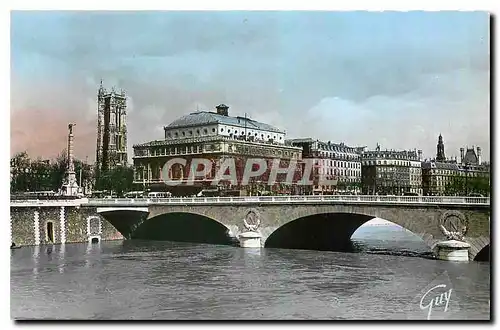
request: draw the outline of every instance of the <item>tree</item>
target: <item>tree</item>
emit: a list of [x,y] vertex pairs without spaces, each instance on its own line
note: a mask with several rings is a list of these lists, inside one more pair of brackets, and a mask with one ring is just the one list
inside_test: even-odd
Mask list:
[[29,190],[29,175],[30,165],[31,161],[26,151],[15,154],[11,161],[11,192],[25,191]]
[[52,165],[51,178],[52,186],[54,191],[58,191],[61,187],[65,179],[66,172],[68,164],[68,160],[67,153],[66,149],[63,149],[56,158]]
[[47,160],[45,161],[39,158],[35,161],[31,162],[30,167],[29,174],[30,172],[29,181],[29,191],[45,191],[54,190],[52,185],[51,178],[51,166],[50,161]]
[[489,177],[485,176],[473,177],[472,176],[466,177],[457,175],[449,179],[448,183],[445,187],[445,195],[457,195],[464,196],[474,194],[480,194],[484,196],[490,196],[490,182]]
[[92,165],[87,164],[80,160],[76,159],[75,158],[74,163],[75,172],[78,184],[82,189],[85,187],[92,186],[94,182],[94,178],[93,169]]
[[[40,159],[32,161],[26,152],[22,152],[15,155],[11,160],[11,192],[19,192],[49,190],[58,191],[61,187],[65,180],[68,163],[67,150],[63,150],[53,161],[44,161]],[[81,170],[81,180],[82,184],[93,181],[93,176],[92,167],[75,158],[74,164],[77,181],[80,184],[80,168]]]
[[122,196],[125,192],[133,190],[133,181],[134,177],[133,172],[133,168],[126,166],[118,166],[114,168],[106,171],[100,171],[96,181],[96,190],[103,190],[112,191],[118,195],[118,196]]
[[471,177],[473,178],[468,178],[467,183],[467,191],[471,194],[480,194],[484,196],[489,196],[490,194],[490,182],[488,177]]

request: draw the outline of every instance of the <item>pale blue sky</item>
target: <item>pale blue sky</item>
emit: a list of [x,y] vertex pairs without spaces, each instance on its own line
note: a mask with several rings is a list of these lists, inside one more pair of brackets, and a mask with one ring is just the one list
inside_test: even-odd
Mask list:
[[[27,149],[35,154],[37,149],[50,156],[65,146],[66,122],[76,120],[77,156],[93,159],[95,146],[96,91],[101,77],[106,87],[125,88],[130,98],[129,145],[163,137],[162,127],[181,115],[200,109],[211,109],[218,103],[227,103],[232,114],[248,113],[251,118],[268,122],[287,130],[289,137],[311,137],[373,148],[378,141],[383,148],[423,148],[425,157],[435,156],[437,135],[441,132],[445,140],[447,156],[458,155],[460,146],[481,145],[484,158],[489,158],[489,15],[483,12],[383,12],[38,12],[14,12],[11,16],[12,150]],[[27,127],[36,127],[40,134],[31,137],[22,132]],[[40,127],[41,120],[47,121],[49,128]]]

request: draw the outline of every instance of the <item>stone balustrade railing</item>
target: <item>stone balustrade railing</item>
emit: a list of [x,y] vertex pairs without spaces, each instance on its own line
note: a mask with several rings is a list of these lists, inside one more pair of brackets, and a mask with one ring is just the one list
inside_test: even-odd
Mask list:
[[234,203],[238,204],[251,203],[293,203],[316,202],[350,202],[375,203],[411,203],[434,204],[489,204],[491,200],[487,197],[474,197],[420,196],[376,196],[370,195],[366,196],[360,195],[301,195],[299,196],[255,196],[233,197],[191,197],[169,198],[109,199],[90,199],[89,203],[96,204],[130,203],[130,204],[147,202],[149,204],[176,204],[180,203],[201,204],[226,203]]
[[108,199],[88,199],[66,200],[33,200],[11,201],[11,206],[17,207],[22,206],[68,206],[77,205],[114,206],[118,205],[139,206],[154,204],[223,204],[232,203],[236,204],[257,203],[261,204],[272,203],[282,203],[286,204],[301,203],[316,203],[320,202],[331,203],[341,202],[375,204],[444,204],[448,205],[452,204],[471,205],[490,205],[490,197],[468,197],[446,196],[387,196],[365,195],[300,195],[298,196],[255,196],[233,197],[187,197],[165,198],[144,198],[130,199],[126,198]]
[[83,198],[84,199],[61,200],[10,200],[10,207],[25,207],[44,206],[42,207],[52,206],[56,207],[61,206],[79,206],[85,203],[88,203],[89,199]]

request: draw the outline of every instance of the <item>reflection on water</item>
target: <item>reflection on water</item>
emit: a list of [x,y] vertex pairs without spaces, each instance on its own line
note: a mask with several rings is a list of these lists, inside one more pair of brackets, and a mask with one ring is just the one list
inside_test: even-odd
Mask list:
[[[425,319],[426,315],[416,303],[422,290],[445,271],[452,285],[455,310],[447,316],[451,319],[489,319],[490,279],[489,263],[455,263],[407,256],[371,254],[369,248],[359,253],[346,253],[275,249],[245,249],[229,246],[166,242],[140,241],[116,241],[97,244],[72,244],[23,248],[11,251],[11,314],[13,318],[104,319],[406,319],[410,318]],[[410,243],[406,241],[407,248],[414,251]]]
[[65,248],[66,250],[65,244],[63,244],[59,246],[59,264],[58,269],[60,274],[64,273],[64,269],[65,263],[64,265],[64,260]]
[[33,269],[33,273],[34,275],[38,275],[38,267],[40,251],[40,246],[35,246],[33,249],[33,262],[34,266]]

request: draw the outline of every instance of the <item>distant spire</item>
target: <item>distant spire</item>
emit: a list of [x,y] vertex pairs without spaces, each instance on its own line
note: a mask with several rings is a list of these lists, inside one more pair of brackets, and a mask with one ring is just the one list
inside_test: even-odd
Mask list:
[[98,91],[99,96],[100,95],[104,93],[103,82],[101,77],[100,84]]
[[441,133],[440,132],[438,139],[437,149],[436,160],[439,162],[445,162],[446,160],[444,144]]

